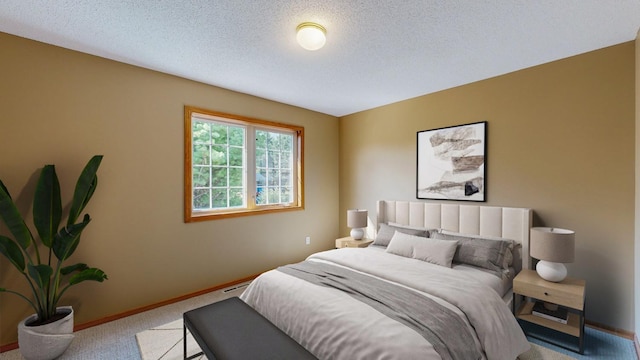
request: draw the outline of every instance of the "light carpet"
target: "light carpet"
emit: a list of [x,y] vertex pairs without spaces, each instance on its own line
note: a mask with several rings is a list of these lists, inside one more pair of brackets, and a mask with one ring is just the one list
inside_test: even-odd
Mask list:
[[[183,360],[183,321],[180,319],[164,325],[141,332],[135,335],[140,349],[141,356],[143,360]],[[519,357],[520,360],[572,360],[572,357],[557,352],[532,343],[531,349],[526,353]],[[187,332],[187,342],[188,356],[191,356],[201,351],[191,335]],[[195,358],[199,360],[208,359],[203,355]]]

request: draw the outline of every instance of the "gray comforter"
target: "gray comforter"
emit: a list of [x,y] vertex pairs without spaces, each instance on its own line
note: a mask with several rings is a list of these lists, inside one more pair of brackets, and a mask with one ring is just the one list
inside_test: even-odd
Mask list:
[[299,277],[276,270],[265,273],[258,277],[242,295],[243,299],[320,359],[445,359],[468,355],[472,358],[483,357],[490,359],[514,359],[530,347],[509,309],[496,292],[486,286],[473,281],[451,269],[378,251],[363,249],[340,249],[314,254],[307,260],[320,264],[328,264],[356,271],[358,276],[372,279],[370,283],[384,282],[386,289],[410,288],[412,293],[418,292],[420,299],[412,298],[411,302],[421,301],[404,310],[401,316],[416,319],[425,324],[434,322],[425,319],[438,307],[438,314],[445,314],[456,331],[439,326],[426,325],[434,334],[426,336],[423,331],[374,305],[346,291],[304,280]]

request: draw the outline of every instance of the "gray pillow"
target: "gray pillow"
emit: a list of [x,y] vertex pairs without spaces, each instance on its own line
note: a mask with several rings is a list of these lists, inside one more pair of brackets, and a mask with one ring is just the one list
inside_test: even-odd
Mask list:
[[453,262],[476,266],[491,270],[500,276],[502,270],[506,270],[510,266],[509,262],[513,260],[512,250],[513,246],[513,241],[509,240],[497,240],[478,237],[445,234],[433,232],[429,234],[431,238],[445,240],[453,240],[458,241],[457,249],[453,258]]
[[427,231],[424,229],[413,229],[402,227],[392,226],[382,223],[377,233],[377,235],[372,245],[384,246],[388,246],[391,239],[396,231],[407,234],[417,236],[423,237],[427,237]]
[[[480,239],[502,241],[506,241],[510,244],[505,254],[505,263],[503,267],[504,269],[508,269],[514,265],[515,258],[517,254],[517,250],[521,247],[521,244],[511,239],[500,237],[495,236],[479,235],[474,235],[466,234],[450,231],[443,229],[436,230],[443,234],[458,236],[475,239]],[[428,232],[428,237],[431,237],[431,231]],[[517,260],[521,262],[521,258]]]

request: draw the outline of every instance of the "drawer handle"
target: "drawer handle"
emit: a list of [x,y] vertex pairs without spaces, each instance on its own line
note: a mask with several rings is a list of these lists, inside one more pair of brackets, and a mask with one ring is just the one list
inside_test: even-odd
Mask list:
[[548,292],[544,292],[544,294],[545,296],[549,296],[549,293]]

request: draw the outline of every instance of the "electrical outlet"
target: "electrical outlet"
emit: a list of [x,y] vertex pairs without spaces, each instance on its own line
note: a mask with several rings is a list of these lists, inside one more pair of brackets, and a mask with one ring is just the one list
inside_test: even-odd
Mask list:
[[306,245],[310,245],[311,241],[310,235],[309,237],[308,235],[305,239],[305,241]]

